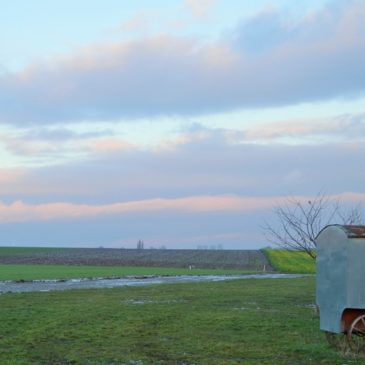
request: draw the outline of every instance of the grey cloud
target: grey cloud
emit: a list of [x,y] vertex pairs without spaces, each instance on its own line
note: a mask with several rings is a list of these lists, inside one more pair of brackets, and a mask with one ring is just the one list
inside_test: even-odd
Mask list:
[[298,43],[302,46],[307,46],[313,43],[324,42],[328,42],[339,29],[339,23],[345,22],[348,17],[354,17],[350,12],[357,11],[363,12],[362,4],[358,1],[351,0],[346,2],[341,1],[331,1],[321,11],[304,14],[301,18],[295,19],[291,19],[288,14],[284,13],[279,9],[274,7],[267,7],[247,20],[240,22],[232,35],[233,43],[236,47],[250,53],[257,53],[266,52],[278,47],[287,45],[291,43]]
[[193,123],[186,123],[180,130],[180,132],[189,132],[187,133],[195,132],[204,131],[208,130],[208,128],[201,124],[196,122],[191,122]]
[[[232,46],[235,41],[231,38],[212,44],[201,44],[197,41],[165,36],[138,40],[107,46],[95,46],[51,65],[34,66],[21,73],[0,76],[0,121],[20,125],[87,120],[117,120],[165,115],[195,115],[246,107],[261,107],[329,99],[336,97],[355,97],[363,95],[365,90],[365,74],[362,69],[365,62],[365,30],[363,23],[365,4],[361,1],[351,1],[339,10],[333,5],[294,26],[295,31],[283,31],[275,12],[265,14],[264,21],[248,23],[236,29],[235,39],[248,39],[254,45],[256,31],[265,26],[270,27],[263,31],[263,44],[258,44],[259,52],[251,52],[243,47],[239,48]],[[278,31],[271,32],[272,27]]]
[[[365,147],[363,143],[324,143],[316,145],[279,145],[230,144],[225,141],[224,130],[221,134],[221,142],[216,144],[220,131],[214,131],[211,137],[203,141],[193,140],[169,152],[133,151],[111,155],[107,158],[102,158],[65,165],[14,172],[10,177],[0,182],[2,200],[10,203],[18,199],[30,205],[50,202],[63,202],[93,204],[101,204],[157,198],[173,198],[204,195],[219,195],[230,194],[242,196],[274,197],[292,195],[314,195],[323,189],[331,195],[346,192],[363,192],[365,177],[362,169]],[[111,245],[117,241],[119,246],[139,240],[141,232],[147,245],[163,244],[170,248],[195,247],[205,241],[195,237],[208,237],[211,243],[223,244],[225,248],[246,248],[261,247],[265,244],[259,232],[259,226],[269,213],[259,210],[238,214],[216,213],[190,214],[169,212],[133,213],[97,219],[87,218],[81,220],[12,224],[2,224],[1,243],[65,245]],[[168,240],[177,236],[182,240],[179,244]],[[218,239],[226,235],[226,239]]]
[[345,135],[356,138],[356,137],[361,138],[365,138],[365,114],[359,114],[357,115],[348,115],[343,117],[344,121],[344,127],[342,131],[340,132]]
[[19,138],[27,140],[36,140],[59,141],[63,141],[77,139],[84,139],[97,137],[110,136],[114,135],[114,131],[106,129],[100,131],[80,132],[76,132],[70,129],[64,128],[59,128],[36,127],[25,130],[23,133],[22,132]]
[[111,130],[104,130],[88,132],[76,132],[69,129],[63,128],[33,127],[35,128],[23,129],[10,131],[1,134],[1,145],[6,151],[15,156],[22,156],[25,162],[48,164],[51,156],[53,157],[53,162],[61,161],[65,160],[70,153],[77,154],[87,153],[89,150],[88,144],[93,138],[97,141],[99,137],[112,137],[115,133]]
[[111,154],[107,157],[60,166],[34,169],[30,171],[16,182],[4,182],[1,187],[4,197],[11,197],[39,202],[46,201],[68,201],[82,203],[111,203],[117,201],[129,201],[156,198],[176,198],[190,196],[231,194],[247,196],[272,196],[304,194],[314,194],[323,187],[331,193],[340,193],[346,191],[362,191],[365,182],[363,173],[360,168],[365,151],[365,144],[349,142],[291,146],[278,144],[272,145],[238,144],[234,145],[224,142],[224,136],[221,136],[221,142],[217,143],[219,132],[215,131],[210,138],[203,141],[196,140],[168,152],[135,151]]
[[269,123],[241,131],[227,131],[227,135],[233,140],[238,141],[270,141],[279,140],[283,138],[291,138],[296,141],[301,138],[303,144],[306,138],[311,139],[318,142],[318,139],[322,139],[336,138],[342,141],[364,141],[365,137],[365,114],[360,113],[358,114],[346,114],[329,118],[306,120],[291,120]]
[[281,15],[277,10],[270,8],[271,9],[266,9],[253,17],[247,21],[240,23],[233,35],[233,44],[240,49],[250,53],[258,53],[266,51],[279,45],[290,41],[298,36],[299,29],[300,28],[286,25],[281,17]]

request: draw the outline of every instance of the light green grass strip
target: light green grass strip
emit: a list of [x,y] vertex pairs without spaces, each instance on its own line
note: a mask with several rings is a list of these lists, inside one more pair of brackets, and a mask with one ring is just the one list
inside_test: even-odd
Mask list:
[[280,272],[291,273],[306,273],[311,274],[315,273],[315,260],[310,257],[309,255],[302,251],[295,251],[276,249],[264,249],[263,252],[267,257],[270,263],[274,269]]

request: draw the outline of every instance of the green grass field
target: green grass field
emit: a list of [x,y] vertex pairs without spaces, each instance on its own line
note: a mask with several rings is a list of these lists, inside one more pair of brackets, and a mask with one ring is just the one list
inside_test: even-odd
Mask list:
[[69,364],[118,365],[124,364],[133,365],[295,365],[325,364],[332,365],[364,364],[364,359],[343,358],[328,347],[323,334],[319,329],[318,318],[314,310],[314,277],[296,279],[258,280],[244,280],[210,283],[173,284],[107,289],[15,294],[0,294],[0,361],[1,365]]
[[300,251],[293,251],[277,249],[266,249],[262,250],[268,259],[270,263],[274,269],[280,272],[289,273],[308,273],[310,274],[315,273],[315,260],[309,257],[309,255],[304,252]]
[[116,267],[110,266],[78,266],[74,265],[70,266],[62,265],[40,265],[26,264],[22,265],[10,264],[0,264],[0,281],[9,280],[23,280],[27,281],[31,280],[58,279],[84,278],[113,277],[139,276],[156,275],[231,275],[252,273],[252,272],[241,270],[219,269],[195,269],[190,270],[186,268],[169,268],[147,267],[130,267],[120,266]]

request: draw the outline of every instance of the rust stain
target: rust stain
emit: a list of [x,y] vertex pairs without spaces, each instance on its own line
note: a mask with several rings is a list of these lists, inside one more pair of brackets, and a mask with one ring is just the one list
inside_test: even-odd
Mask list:
[[348,238],[365,238],[365,226],[363,225],[344,225],[343,227],[345,230],[347,234]]

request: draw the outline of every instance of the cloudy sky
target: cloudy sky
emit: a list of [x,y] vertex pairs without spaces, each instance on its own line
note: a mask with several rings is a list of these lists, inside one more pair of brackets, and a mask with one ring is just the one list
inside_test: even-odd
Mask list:
[[0,233],[0,245],[11,245],[135,247],[139,238],[145,241],[145,247],[189,248],[221,246],[228,249],[247,249],[267,246],[260,228],[264,220],[271,220],[271,207],[292,195],[306,200],[322,191],[351,203],[365,201],[365,40],[365,2],[361,0],[308,0],[299,2],[288,0],[76,0],[50,1],[0,0]]

